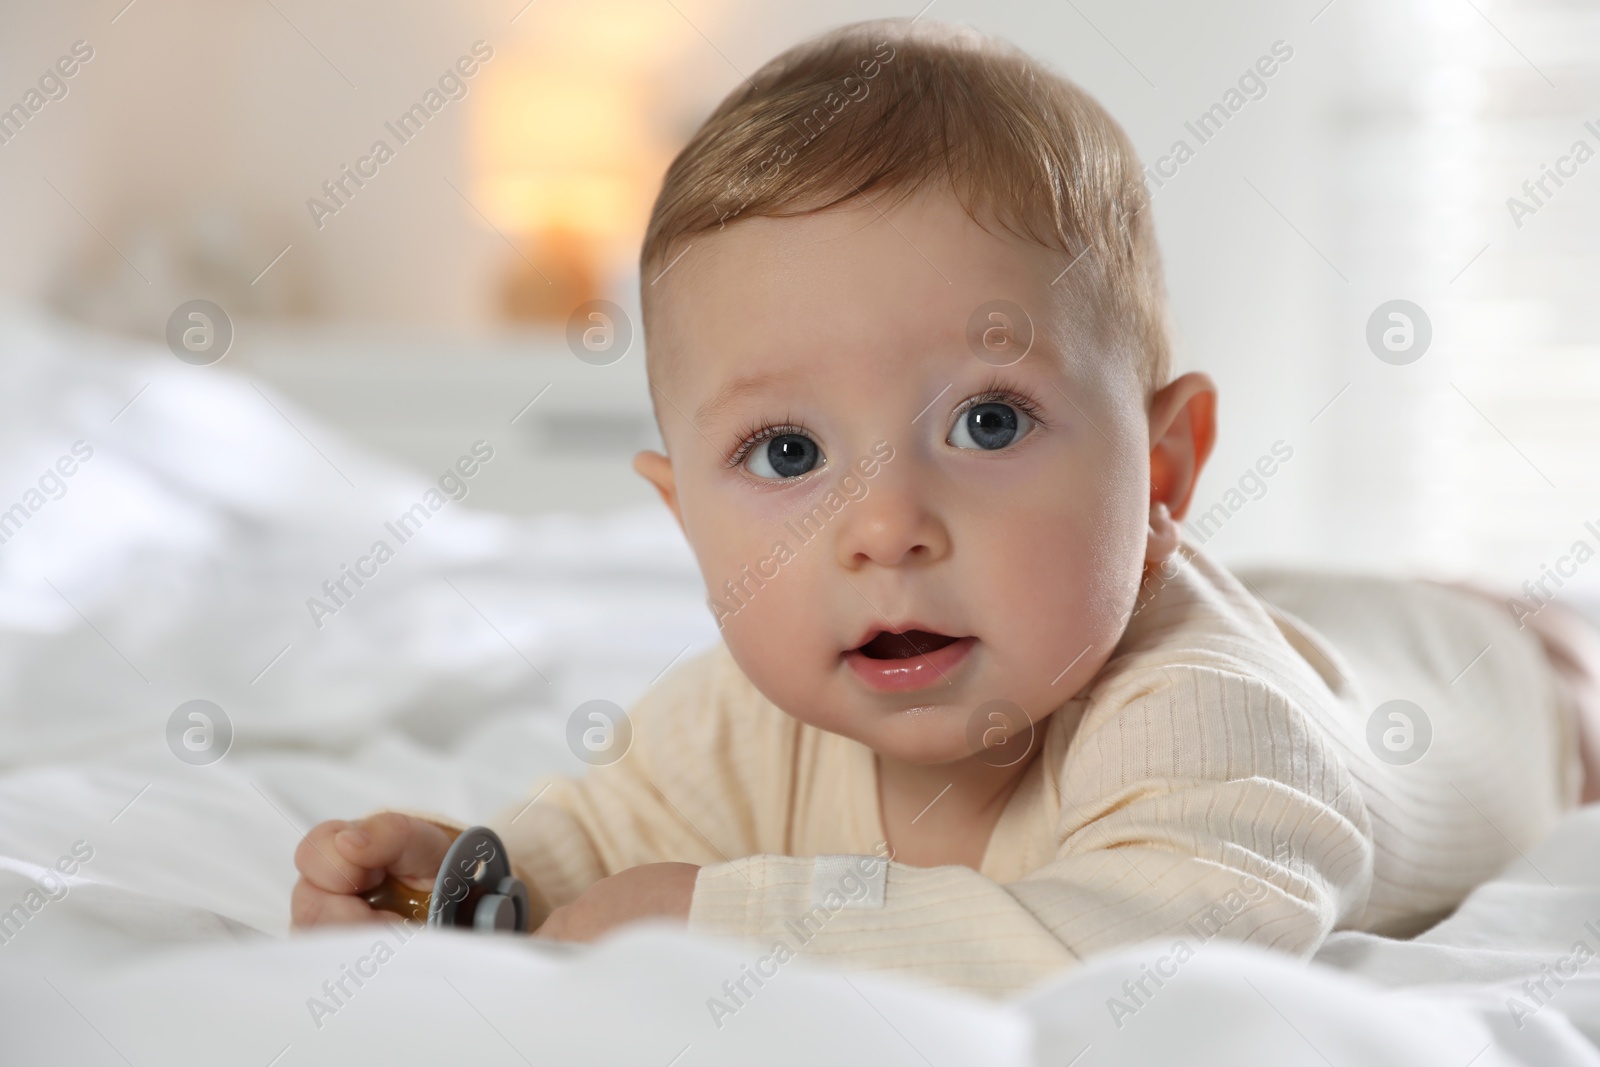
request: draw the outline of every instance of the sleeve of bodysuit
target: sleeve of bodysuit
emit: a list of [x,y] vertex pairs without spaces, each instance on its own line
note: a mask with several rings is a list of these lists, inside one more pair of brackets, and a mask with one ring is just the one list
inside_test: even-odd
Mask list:
[[611,723],[610,738],[622,749],[596,753],[604,762],[581,776],[546,776],[486,824],[504,840],[515,870],[528,886],[536,923],[555,907],[568,903],[599,879],[639,864],[677,860],[705,867],[727,863],[730,858],[783,847],[789,791],[789,757],[798,725],[769,706],[737,669],[725,647],[719,644],[667,675],[628,710],[626,726]]
[[1171,939],[1180,956],[1214,935],[1309,955],[1344,916],[1360,912],[1370,888],[1373,856],[1371,829],[1354,780],[1322,727],[1283,693],[1255,678],[1212,668],[1177,665],[1158,668],[1124,700],[1091,704],[1057,771],[1047,768],[1045,779],[1061,798],[1057,850],[1048,863],[1015,882],[1002,885],[965,866],[918,868],[862,857],[854,877],[835,860],[756,855],[701,869],[693,898],[690,929],[752,940],[781,961],[795,954],[871,968],[912,970],[937,981],[995,995],[1022,989],[1094,952],[1146,939]]

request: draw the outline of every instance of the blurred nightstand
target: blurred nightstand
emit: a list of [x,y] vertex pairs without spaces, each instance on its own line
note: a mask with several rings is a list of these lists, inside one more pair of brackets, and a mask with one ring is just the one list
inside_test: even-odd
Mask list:
[[629,351],[613,365],[591,366],[574,357],[558,329],[466,337],[366,325],[286,326],[280,323],[240,323],[233,348],[223,365],[271,386],[354,440],[432,478],[481,438],[496,447],[496,460],[474,484],[472,503],[477,507],[521,514],[555,511],[597,512],[656,502],[656,493],[631,469],[631,458],[640,448],[661,448],[646,381],[642,340],[636,336]]

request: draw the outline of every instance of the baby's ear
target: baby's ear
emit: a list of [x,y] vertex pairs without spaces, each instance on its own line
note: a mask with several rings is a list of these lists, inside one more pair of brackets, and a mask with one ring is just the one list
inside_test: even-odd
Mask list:
[[662,453],[646,450],[636,454],[633,461],[634,470],[652,484],[683,529],[683,519],[679,508],[674,474],[669,457]]
[[1173,519],[1181,520],[1188,508],[1197,480],[1215,441],[1216,385],[1207,375],[1191,371],[1158,390],[1152,399],[1150,410],[1150,459],[1151,503],[1165,503]]

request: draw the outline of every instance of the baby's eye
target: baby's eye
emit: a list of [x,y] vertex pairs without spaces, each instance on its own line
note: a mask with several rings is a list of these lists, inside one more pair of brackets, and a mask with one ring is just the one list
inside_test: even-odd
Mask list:
[[1002,449],[1025,437],[1034,424],[1034,419],[1010,404],[992,401],[977,404],[960,415],[947,440],[949,444],[959,448],[990,450]]
[[822,459],[820,448],[808,437],[794,433],[782,433],[754,444],[745,462],[746,467],[752,474],[765,479],[783,479],[799,477],[815,469]]

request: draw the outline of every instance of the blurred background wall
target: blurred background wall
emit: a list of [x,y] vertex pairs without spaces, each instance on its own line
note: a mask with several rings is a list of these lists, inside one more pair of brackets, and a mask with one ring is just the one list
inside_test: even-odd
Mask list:
[[[638,345],[599,379],[581,376],[563,334],[572,307],[594,295],[637,308],[636,247],[664,165],[723,94],[789,43],[846,20],[918,13],[919,2],[759,4],[729,0],[506,0],[315,3],[310,0],[75,0],[51,5],[0,1],[0,108],[24,107],[25,118],[0,119],[0,303],[157,341],[173,308],[196,296],[217,301],[236,322],[236,344],[217,371],[257,375],[369,445],[429,472],[491,425],[517,447],[476,502],[514,512],[609,509],[652,499],[626,465],[631,450],[654,441]],[[1569,0],[1297,0],[1290,2],[936,0],[923,17],[967,22],[1018,43],[1092,91],[1125,126],[1149,166],[1183,369],[1207,369],[1221,384],[1221,441],[1197,494],[1192,536],[1225,559],[1478,573],[1519,587],[1585,540],[1600,549],[1599,477],[1600,325],[1596,325],[1600,152],[1600,5]],[[1393,300],[1408,300],[1412,347],[1398,352],[1369,344],[1369,323]],[[1219,102],[1229,109],[1224,127],[1202,141],[1192,124]],[[1251,473],[1275,446],[1292,454],[1269,478]],[[1600,585],[1600,563],[1573,568],[1576,585]],[[420,103],[428,119],[390,129]],[[1271,55],[1272,76],[1241,80]],[[393,157],[364,163],[381,138]]]

